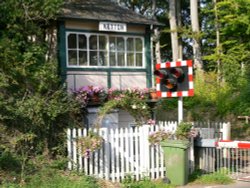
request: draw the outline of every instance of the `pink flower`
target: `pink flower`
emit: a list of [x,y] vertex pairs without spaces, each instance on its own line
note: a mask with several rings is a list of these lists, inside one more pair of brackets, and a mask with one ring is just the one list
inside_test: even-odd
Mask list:
[[155,125],[156,124],[155,120],[151,119],[150,118],[147,122],[147,124],[151,125]]

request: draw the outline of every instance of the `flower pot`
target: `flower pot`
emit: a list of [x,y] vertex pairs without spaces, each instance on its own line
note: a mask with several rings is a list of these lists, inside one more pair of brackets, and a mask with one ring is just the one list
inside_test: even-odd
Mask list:
[[93,95],[91,98],[92,102],[95,103],[100,103],[100,97],[97,95]]
[[154,100],[158,99],[157,93],[155,92],[150,92],[150,99]]

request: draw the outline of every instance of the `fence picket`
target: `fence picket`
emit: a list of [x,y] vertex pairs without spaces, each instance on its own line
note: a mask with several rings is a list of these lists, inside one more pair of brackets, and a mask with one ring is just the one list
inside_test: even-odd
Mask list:
[[[150,163],[150,172],[151,178],[153,178],[154,180],[155,176],[155,145],[151,145],[150,148],[150,160],[151,158]],[[154,132],[155,126],[154,126],[150,127],[149,135],[150,134],[152,134]]]
[[[77,148],[77,142],[76,138],[87,136],[87,129],[68,129],[67,132],[68,169],[73,170],[84,171],[85,174],[92,175],[108,180],[117,181],[123,180],[127,174],[133,175],[134,179],[139,180],[145,176],[147,176],[153,179],[164,177],[166,172],[163,152],[161,146],[150,146],[148,140],[148,135],[158,130],[162,129],[173,132],[177,129],[177,122],[159,122],[159,124],[153,126],[145,125],[141,127],[133,127],[110,129],[107,128],[93,129],[94,132],[97,132],[103,137],[104,141],[101,148],[97,151],[91,153],[89,158],[82,156],[81,148]],[[224,172],[229,172],[231,176],[238,177],[242,174],[249,173],[249,165],[248,163],[250,155],[249,149],[244,150],[236,148],[225,148],[201,148],[199,152],[198,164],[200,165],[200,169],[203,169],[208,172],[213,172],[223,167]],[[194,123],[194,127],[200,130],[204,129],[205,132],[212,129],[213,131],[204,136],[212,137],[216,139],[222,139],[228,137],[228,131],[229,123],[214,123],[208,122],[201,125]],[[190,148],[189,153],[190,153],[189,158],[192,164],[192,148]],[[193,166],[189,169],[192,171]],[[230,171],[226,170],[227,167]]]
[[71,129],[68,129],[67,132],[67,146],[68,160],[68,169],[71,170],[72,170],[72,140],[71,131],[72,133]]
[[75,141],[76,137],[76,129],[73,129],[72,135],[73,141],[73,169],[76,170],[77,166],[77,150],[76,139]]
[[135,170],[136,174],[136,180],[139,180],[140,164],[139,157],[139,149],[138,138],[139,134],[138,136],[139,128],[137,127],[135,127],[135,142],[134,140],[135,146],[135,153],[134,151],[135,159],[135,164],[136,172]]
[[129,153],[130,157],[129,157],[131,165],[130,164],[131,170],[131,171],[133,174],[134,176],[135,169],[134,164],[135,166],[135,161],[133,160],[135,160],[134,156],[135,158],[134,153],[134,139],[133,141],[134,135],[134,130],[132,129],[128,129],[130,130],[129,135],[130,141],[129,139],[130,143],[130,151]]
[[104,141],[104,153],[105,151],[104,159],[105,179],[108,180],[110,179],[110,153],[111,152],[110,149],[110,142],[109,129],[105,128],[103,129],[104,137],[103,135]]
[[119,133],[118,129],[115,129],[115,133],[114,135],[115,141],[115,145],[114,143],[115,147],[115,165],[116,163],[115,167],[115,171],[116,181],[119,181],[120,175],[120,161],[119,154],[120,156],[119,147],[120,147],[119,144]]
[[122,129],[124,128],[120,129],[120,146],[121,146],[120,150],[121,154],[120,153],[121,163],[121,168],[120,175],[121,179],[124,179],[124,173],[125,163],[124,165],[125,161],[124,156],[125,156],[125,152],[124,149],[125,151],[124,140],[124,129]]
[[[82,148],[78,148],[78,162],[79,170],[81,173],[83,169],[82,158]],[[78,131],[78,137],[82,137],[83,136],[82,133],[82,129],[79,128]]]
[[[88,158],[86,157],[84,157],[84,164],[83,169],[85,173],[88,173],[89,171]],[[87,129],[83,129],[83,136],[87,136]]]
[[114,149],[115,151],[114,146],[114,129],[111,129],[110,132],[110,139],[111,155],[111,177],[112,181],[115,181],[115,153]]
[[[159,177],[159,153],[160,151],[158,146],[156,146],[156,158],[155,156],[156,162],[156,179],[160,178]],[[156,130],[157,131],[158,131],[162,128],[159,126],[159,128],[157,125]]]
[[124,169],[124,179],[126,175],[130,170],[129,169],[129,137],[128,128],[125,128],[124,134],[125,142],[125,146],[124,150],[125,154],[124,156],[126,160],[124,160],[125,164]]

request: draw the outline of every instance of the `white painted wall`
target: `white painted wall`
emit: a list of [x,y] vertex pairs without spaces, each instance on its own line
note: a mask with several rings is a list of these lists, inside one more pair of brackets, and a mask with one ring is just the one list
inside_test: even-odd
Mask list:
[[112,87],[121,89],[128,88],[136,88],[134,87],[142,88],[146,88],[146,73],[144,72],[116,72],[111,74],[111,83]]
[[[86,71],[68,71],[67,74],[67,86],[68,90],[72,89],[76,89],[83,86],[93,85],[96,86],[101,86],[105,88],[108,88],[108,77],[107,72],[100,71],[96,72]],[[132,88],[138,87],[139,88],[145,88],[147,87],[146,82],[147,82],[146,77],[146,73],[142,72],[115,72],[111,73],[111,87],[119,89]]]
[[67,86],[68,90],[72,89],[76,89],[81,87],[84,86],[92,85],[95,86],[101,86],[105,88],[109,87],[108,86],[107,74],[108,73],[99,71],[100,72],[93,72],[75,71],[68,71],[67,74]]
[[[114,110],[103,118],[101,127],[104,128],[104,127],[109,128],[120,128],[131,127],[131,124],[132,126],[134,122],[134,118],[127,112],[123,110],[119,110],[118,109]],[[89,127],[94,128],[96,125],[97,120],[98,116],[97,115],[98,111],[98,107],[89,107],[87,108],[88,112],[87,117],[88,125]]]

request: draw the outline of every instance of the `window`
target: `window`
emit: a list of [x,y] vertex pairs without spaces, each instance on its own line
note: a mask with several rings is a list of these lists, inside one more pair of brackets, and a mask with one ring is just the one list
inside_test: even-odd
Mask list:
[[67,35],[67,63],[68,67],[132,67],[136,67],[140,68],[144,66],[144,59],[143,44],[144,42],[143,37],[137,37],[109,35],[98,34],[84,33],[78,33],[69,32]]

